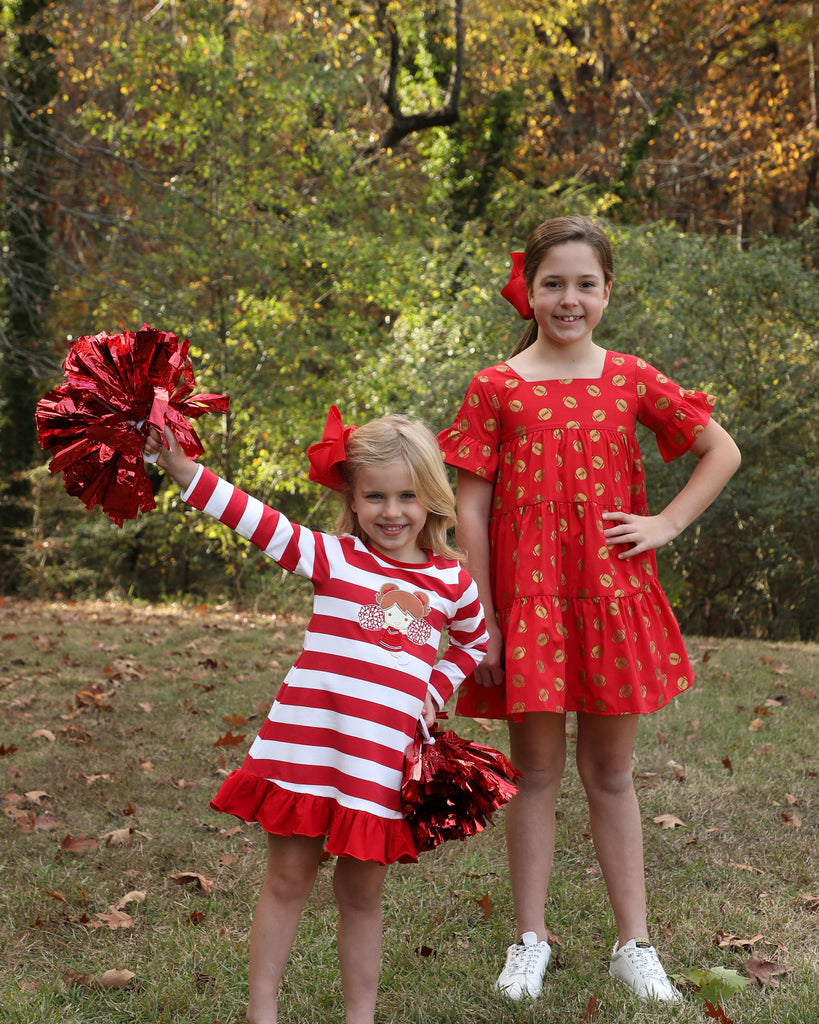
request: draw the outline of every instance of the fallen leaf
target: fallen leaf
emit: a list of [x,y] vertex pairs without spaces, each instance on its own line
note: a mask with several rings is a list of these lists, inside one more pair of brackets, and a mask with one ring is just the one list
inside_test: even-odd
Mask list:
[[715,1020],[722,1024],[737,1024],[734,1020],[726,1015],[722,1007],[718,1003],[715,1007],[707,999],[704,1000],[705,1010],[705,1016]]
[[112,781],[112,776],[108,773],[96,773],[90,774],[78,773],[77,777],[85,780],[88,786],[91,785],[97,781],[102,780]]
[[64,973],[63,978],[70,984],[86,987],[96,987],[99,981],[91,974],[77,972],[73,968],[68,968]]
[[215,879],[210,879],[198,873],[190,872],[179,872],[169,876],[178,884],[185,884],[196,883],[205,893],[211,893]]
[[235,746],[244,742],[247,734],[234,735],[230,729],[215,742],[214,746],[218,747],[223,746]]
[[764,724],[763,720],[758,717],[753,720],[750,724],[748,728],[749,731],[758,731]]
[[89,838],[86,833],[75,836],[67,835],[63,840],[61,844],[61,849],[67,852],[76,853],[85,853],[92,852],[98,849],[99,845],[96,839]]
[[123,896],[117,903],[114,908],[116,910],[120,910],[131,902],[135,902],[139,904],[144,903],[147,896],[146,890],[134,890]]
[[31,738],[43,738],[51,742],[55,742],[56,738],[55,734],[51,730],[43,728],[44,729],[36,729]]
[[597,1017],[597,997],[595,991],[590,998],[581,1018],[583,1022],[591,1021]]
[[475,902],[480,906],[484,913],[484,918],[485,920],[489,918],[493,905],[488,893],[480,899],[475,898]]
[[80,689],[75,696],[75,701],[80,708],[94,707],[101,709],[113,710],[109,702],[108,704],[108,699],[116,693],[115,689],[105,690],[101,687],[93,686],[87,686]]
[[781,816],[784,823],[788,826],[794,828],[798,828],[802,826],[802,821],[799,815],[795,812],[783,812]]
[[764,940],[764,935],[760,932],[749,938],[742,938],[733,934],[726,934],[721,929],[717,931],[717,945],[721,948],[729,948],[734,947],[738,948],[751,947]]
[[685,826],[684,822],[676,816],[672,814],[663,814],[658,816],[654,817],[653,821],[661,825],[663,829],[673,829],[681,826]]
[[112,930],[131,928],[134,926],[134,918],[120,910],[110,907],[110,914],[95,913],[95,917],[99,920],[88,922],[89,926],[98,928],[103,927],[107,927]]
[[118,989],[128,987],[136,976],[133,972],[125,969],[111,969],[104,972],[99,978],[98,982],[100,987],[106,989]]
[[763,961],[755,957],[751,957],[745,962],[744,966],[749,975],[753,978],[760,987],[766,984],[772,987],[778,987],[779,983],[777,975],[790,973],[794,968],[786,966],[780,966],[770,961]]
[[41,804],[43,798],[49,798],[49,794],[45,791],[30,791],[25,793],[25,796],[28,801],[38,806]]
[[133,846],[134,828],[122,828],[111,831],[102,837],[107,847],[114,847]]

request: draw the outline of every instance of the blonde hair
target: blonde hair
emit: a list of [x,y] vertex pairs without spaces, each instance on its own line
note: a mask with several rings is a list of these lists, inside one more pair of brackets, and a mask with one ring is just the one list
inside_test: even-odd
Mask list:
[[346,444],[346,459],[343,465],[345,483],[344,506],[336,522],[336,532],[354,535],[363,541],[367,539],[352,508],[354,485],[358,471],[365,467],[384,466],[400,460],[407,465],[416,496],[427,513],[427,519],[418,537],[419,548],[431,550],[435,554],[461,561],[465,557],[448,543],[447,530],[456,525],[455,497],[446,475],[442,454],[435,437],[425,425],[401,415],[393,414],[366,423],[352,432]]
[[[524,252],[523,274],[528,288],[532,289],[536,273],[543,259],[551,248],[571,242],[584,242],[594,251],[603,273],[605,284],[613,283],[613,253],[608,237],[593,221],[583,216],[575,215],[555,218],[542,222],[529,234]],[[533,319],[510,357],[516,355],[534,343],[538,333],[538,324]]]

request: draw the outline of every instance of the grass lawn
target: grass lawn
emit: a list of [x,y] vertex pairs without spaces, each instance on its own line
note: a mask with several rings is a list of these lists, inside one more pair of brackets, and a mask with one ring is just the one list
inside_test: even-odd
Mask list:
[[[239,764],[300,644],[305,619],[243,614],[228,608],[143,607],[124,603],[47,604],[6,599],[0,606],[0,763],[4,816],[0,824],[0,1024],[232,1024],[245,1019],[247,936],[265,858],[262,831],[211,811],[207,802],[228,769]],[[817,1024],[819,1005],[819,646],[692,638],[688,646],[698,674],[696,687],[642,723],[633,763],[643,817],[652,937],[669,973],[724,966],[745,976],[751,957],[783,970],[721,1003],[723,1019],[742,1024]],[[679,1007],[643,1005],[606,974],[615,931],[588,830],[588,815],[576,772],[570,765],[560,795],[557,852],[546,919],[558,941],[542,995],[535,1003],[505,1004],[491,989],[514,931],[501,814],[495,827],[465,843],[452,843],[388,874],[385,896],[385,943],[378,1017],[380,1024],[466,1024],[695,1022],[709,1019],[692,985]],[[328,862],[308,905],[280,998],[281,1024],[342,1024],[343,1015],[335,949],[335,910]],[[507,750],[505,726],[453,718],[450,724],[463,734]]]

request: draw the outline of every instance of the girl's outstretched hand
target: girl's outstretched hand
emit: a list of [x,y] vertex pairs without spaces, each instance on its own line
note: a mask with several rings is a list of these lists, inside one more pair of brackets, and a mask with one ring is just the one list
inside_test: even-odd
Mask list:
[[170,428],[165,426],[164,435],[168,444],[167,448],[163,445],[158,431],[154,426],[150,426],[148,435],[145,442],[144,451],[145,455],[158,455],[157,465],[164,470],[184,489],[192,482],[197,470],[197,465],[184,452],[177,442]]
[[658,548],[674,539],[678,534],[673,525],[662,515],[648,516],[616,511],[602,513],[602,519],[616,523],[604,531],[604,536],[609,547],[624,544],[631,545],[628,550],[620,551],[617,556],[620,559],[629,559],[646,551]]

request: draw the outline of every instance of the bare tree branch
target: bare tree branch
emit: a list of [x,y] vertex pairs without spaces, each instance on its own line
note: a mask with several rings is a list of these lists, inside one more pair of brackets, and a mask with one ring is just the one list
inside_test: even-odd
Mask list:
[[401,62],[401,45],[398,31],[394,22],[390,21],[385,25],[390,41],[390,57],[388,66],[382,77],[380,94],[392,118],[391,124],[379,139],[374,149],[386,150],[394,147],[406,136],[425,129],[453,124],[458,119],[460,94],[464,69],[464,39],[463,0],[452,0],[451,7],[455,39],[453,59],[448,86],[443,102],[439,107],[409,115],[403,112],[397,85]]

